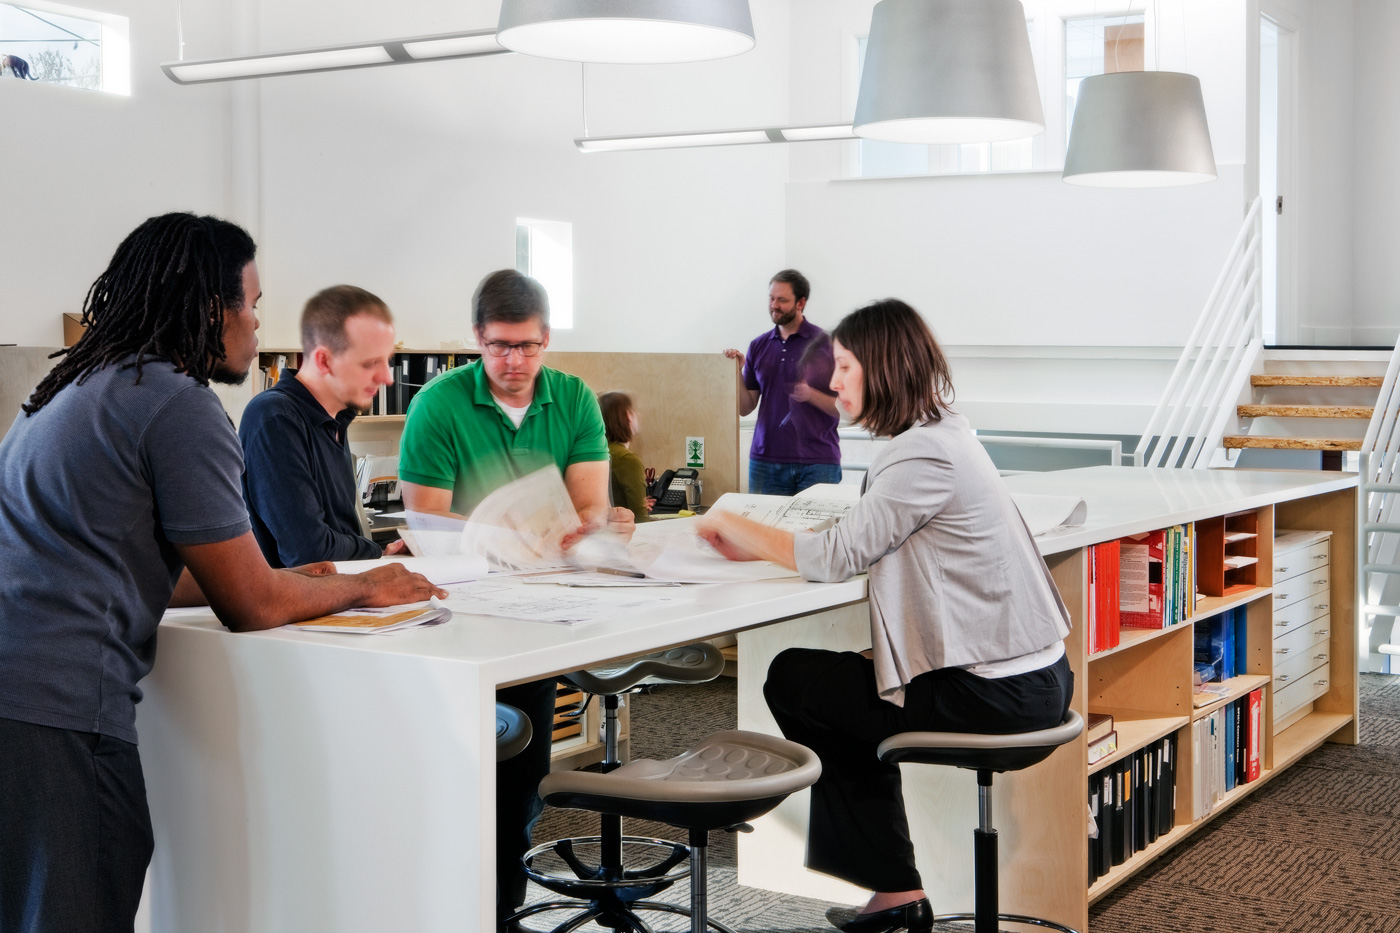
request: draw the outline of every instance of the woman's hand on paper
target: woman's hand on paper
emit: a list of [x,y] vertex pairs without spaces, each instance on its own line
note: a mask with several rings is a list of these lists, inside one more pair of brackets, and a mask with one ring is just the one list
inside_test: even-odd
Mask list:
[[743,548],[730,537],[726,535],[724,526],[727,522],[728,513],[720,512],[712,512],[697,520],[696,533],[718,551],[722,556],[732,561],[750,561],[759,559],[756,555]]
[[620,536],[625,541],[629,541],[636,529],[635,518],[630,510],[622,507],[611,507],[608,511],[601,516],[581,524],[575,531],[564,535],[560,543],[562,550],[567,551],[588,535],[601,530]]
[[425,601],[432,597],[447,598],[447,592],[431,583],[421,574],[407,570],[402,564],[394,563],[375,568],[360,575],[371,587],[368,597],[362,604],[366,607],[378,607],[393,606]]

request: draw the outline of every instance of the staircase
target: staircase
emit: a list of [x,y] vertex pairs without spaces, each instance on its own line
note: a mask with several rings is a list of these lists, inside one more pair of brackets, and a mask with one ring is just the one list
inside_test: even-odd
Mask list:
[[1341,469],[1344,452],[1361,450],[1390,358],[1390,350],[1265,350],[1250,376],[1248,386],[1235,408],[1220,443],[1224,451],[1213,458],[1212,465],[1235,464],[1240,450],[1255,449],[1321,452],[1323,468]]

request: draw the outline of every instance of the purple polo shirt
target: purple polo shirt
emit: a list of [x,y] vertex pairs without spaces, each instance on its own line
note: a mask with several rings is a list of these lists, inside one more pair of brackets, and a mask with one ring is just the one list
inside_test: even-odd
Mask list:
[[824,330],[804,318],[798,330],[784,342],[776,326],[750,343],[743,371],[744,386],[761,394],[756,427],[751,450],[751,459],[773,463],[840,464],[840,452],[837,434],[838,417],[809,403],[793,401],[790,396],[796,383],[803,382],[830,397],[829,385],[834,366],[830,339]]

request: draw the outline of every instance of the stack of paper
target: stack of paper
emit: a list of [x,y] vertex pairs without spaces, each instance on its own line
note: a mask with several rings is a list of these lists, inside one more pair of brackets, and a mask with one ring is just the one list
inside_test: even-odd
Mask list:
[[391,607],[384,609],[365,608],[350,610],[292,624],[288,627],[317,632],[339,632],[359,634],[385,634],[415,627],[438,625],[451,618],[452,612],[448,608],[431,604],[421,604],[413,607]]

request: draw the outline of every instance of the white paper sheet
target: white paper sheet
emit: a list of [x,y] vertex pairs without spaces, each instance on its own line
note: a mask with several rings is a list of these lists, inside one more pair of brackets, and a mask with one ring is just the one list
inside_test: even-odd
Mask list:
[[666,606],[678,598],[649,588],[598,589],[533,586],[523,584],[519,578],[496,578],[446,587],[450,596],[441,604],[456,612],[558,624],[577,624],[617,618]]
[[1055,496],[1013,493],[1012,498],[1033,536],[1039,536],[1072,528],[1083,524],[1087,516],[1087,503],[1081,498],[1066,496]]
[[420,573],[436,586],[472,581],[485,577],[489,571],[486,561],[481,557],[464,555],[456,557],[383,557],[377,559],[334,562],[338,573],[349,574],[362,573],[385,565],[400,564],[410,571]]

